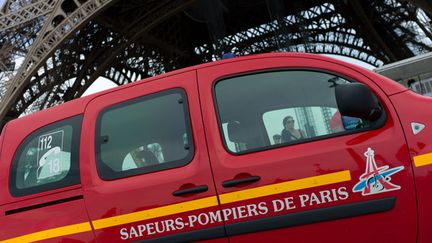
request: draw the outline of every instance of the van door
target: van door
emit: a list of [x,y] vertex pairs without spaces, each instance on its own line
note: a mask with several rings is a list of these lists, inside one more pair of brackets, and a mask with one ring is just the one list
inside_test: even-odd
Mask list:
[[[0,242],[33,242],[37,241],[52,242],[91,242],[95,240],[85,207],[80,179],[79,145],[82,116],[78,115],[68,118],[65,112],[61,109],[52,109],[48,112],[41,112],[9,122],[3,134],[4,142],[0,159]],[[73,113],[74,107],[69,106],[70,110],[67,112]]]
[[[381,89],[360,73],[345,66],[315,57],[296,55],[292,56],[275,55],[237,59],[198,70],[199,90],[206,133],[216,186],[230,242],[411,242],[416,242],[416,198],[409,156],[403,132],[393,107]],[[376,121],[363,120],[355,117],[340,117],[334,93],[334,86],[351,82],[360,82],[369,86],[383,107],[385,113]]]
[[215,239],[211,242],[227,242],[222,220],[217,214],[219,207],[205,143],[204,133],[197,92],[196,71],[191,71],[170,76],[155,78],[147,82],[139,82],[102,95],[91,101],[86,110],[84,119],[82,145],[82,160],[88,162],[83,177],[84,192],[86,203],[98,242],[122,242],[162,240],[167,242],[208,240]]

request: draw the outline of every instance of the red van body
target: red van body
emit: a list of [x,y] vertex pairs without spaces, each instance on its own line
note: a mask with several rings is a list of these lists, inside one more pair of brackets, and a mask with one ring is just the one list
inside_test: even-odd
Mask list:
[[[432,242],[429,219],[432,215],[432,185],[431,99],[414,93],[393,81],[365,69],[320,55],[292,53],[274,53],[235,58],[183,69],[88,96],[11,121],[4,128],[0,138],[0,242],[256,242]],[[337,88],[354,83],[367,87],[380,109],[380,115],[373,118],[347,116],[337,94]],[[365,97],[347,97],[360,104]]]

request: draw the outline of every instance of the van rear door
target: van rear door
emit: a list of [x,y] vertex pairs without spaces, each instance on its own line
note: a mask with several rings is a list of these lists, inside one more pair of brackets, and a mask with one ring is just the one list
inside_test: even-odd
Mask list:
[[[0,241],[13,242],[32,242],[36,241],[55,242],[71,241],[76,242],[90,242],[95,240],[84,203],[82,189],[80,183],[79,156],[79,140],[82,117],[73,111],[79,110],[76,103],[71,102],[62,106],[21,118],[10,122],[2,135],[5,141],[0,158],[0,221]],[[69,117],[68,115],[74,112],[75,116]]]
[[83,170],[84,195],[96,236],[98,242],[122,242],[162,240],[166,242],[191,241],[215,239],[211,242],[227,242],[221,218],[209,161],[199,104],[195,70],[170,76],[154,78],[146,82],[139,82],[95,98],[87,107],[83,125],[82,150],[82,160],[86,161]]

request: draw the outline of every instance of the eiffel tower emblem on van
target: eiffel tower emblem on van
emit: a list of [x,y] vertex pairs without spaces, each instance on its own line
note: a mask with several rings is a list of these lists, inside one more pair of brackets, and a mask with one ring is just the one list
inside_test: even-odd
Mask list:
[[364,154],[366,158],[366,170],[359,178],[360,181],[352,188],[353,192],[362,192],[363,196],[376,194],[386,192],[397,190],[401,189],[401,186],[391,183],[391,176],[396,173],[403,170],[405,166],[394,167],[396,168],[391,168],[387,165],[380,167],[377,166],[375,161],[374,154],[374,150],[373,151],[370,147]]

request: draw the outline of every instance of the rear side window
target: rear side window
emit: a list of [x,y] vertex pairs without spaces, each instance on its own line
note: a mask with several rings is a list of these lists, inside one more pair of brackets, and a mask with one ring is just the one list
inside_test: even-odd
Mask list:
[[98,173],[102,179],[108,180],[152,172],[185,165],[192,159],[193,153],[192,138],[186,96],[183,90],[175,89],[142,97],[114,105],[102,111],[97,121],[96,152]]
[[34,132],[24,140],[18,149],[13,160],[10,178],[10,190],[12,195],[17,196],[22,196],[60,188],[80,183],[79,170],[79,137],[80,135],[82,116],[77,116],[44,127]]

